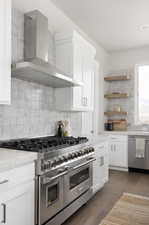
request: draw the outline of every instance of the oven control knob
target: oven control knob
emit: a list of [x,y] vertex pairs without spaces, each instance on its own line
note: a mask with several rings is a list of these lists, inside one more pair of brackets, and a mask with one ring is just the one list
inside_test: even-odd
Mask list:
[[84,156],[87,152],[87,150],[85,149],[82,151],[83,153]]
[[82,150],[80,152],[79,150],[79,155],[82,156],[84,154]]
[[92,147],[90,147],[89,150],[89,152],[94,152],[94,148]]
[[57,160],[55,159],[51,161],[51,167],[55,167],[57,164]]
[[55,164],[56,166],[61,164],[61,158],[60,157],[55,159]]
[[76,159],[79,155],[79,153],[78,152],[75,153],[76,157]]
[[73,157],[76,158],[77,157],[77,153],[75,153],[77,152],[73,153]]
[[92,148],[88,148],[88,153],[91,153],[92,152]]
[[57,162],[59,164],[61,164],[63,162],[62,157],[58,157]]
[[78,155],[79,156],[81,156],[81,152],[79,150]]
[[87,154],[89,153],[89,149],[87,147],[85,150],[84,148],[84,153]]
[[68,157],[66,156],[62,156],[62,158],[63,162],[67,162],[68,161]]
[[76,153],[72,153],[71,156],[72,159],[74,159],[76,155],[74,154]]
[[59,156],[56,160],[56,165],[60,165],[62,162],[61,156],[60,158]]
[[43,167],[45,171],[46,170],[49,168],[49,162],[45,162]]
[[72,154],[70,152],[67,157],[68,160],[71,160],[72,158]]

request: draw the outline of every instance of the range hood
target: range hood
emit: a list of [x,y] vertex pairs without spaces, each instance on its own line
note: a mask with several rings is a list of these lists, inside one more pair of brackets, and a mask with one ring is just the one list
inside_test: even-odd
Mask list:
[[25,14],[24,19],[24,61],[12,65],[12,76],[20,79],[34,82],[57,88],[66,87],[81,86],[84,85],[80,82],[75,81],[64,73],[62,72],[54,66],[49,64],[48,59],[48,19],[42,14],[37,10],[33,11]]

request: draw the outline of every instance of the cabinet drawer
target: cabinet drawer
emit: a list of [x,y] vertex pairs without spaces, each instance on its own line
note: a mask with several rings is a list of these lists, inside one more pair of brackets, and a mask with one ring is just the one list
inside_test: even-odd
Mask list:
[[107,154],[108,154],[108,142],[106,143],[98,144],[94,146],[95,151],[95,155],[98,156],[100,156],[104,154],[104,155]]
[[6,191],[15,186],[26,182],[30,180],[33,180],[35,176],[35,167],[34,163],[17,168],[15,168],[11,170],[4,172],[0,173],[0,192],[2,192]]
[[110,140],[113,141],[122,141],[127,142],[128,138],[128,136],[126,135],[110,135]]
[[95,150],[102,150],[106,148],[107,148],[108,144],[108,142],[104,142],[104,143],[94,145]]

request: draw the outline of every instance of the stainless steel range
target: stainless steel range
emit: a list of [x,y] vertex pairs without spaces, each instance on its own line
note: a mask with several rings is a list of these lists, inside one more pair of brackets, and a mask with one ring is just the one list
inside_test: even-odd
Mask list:
[[78,209],[89,200],[92,196],[93,161],[95,161],[94,153],[94,149],[89,144],[87,138],[81,137],[77,138],[71,137],[60,138],[53,136],[54,137],[49,136],[49,137],[16,140],[1,142],[0,147],[14,149],[38,152],[38,159],[36,163],[36,224],[41,225],[41,224],[50,225],[59,225],[61,224]]

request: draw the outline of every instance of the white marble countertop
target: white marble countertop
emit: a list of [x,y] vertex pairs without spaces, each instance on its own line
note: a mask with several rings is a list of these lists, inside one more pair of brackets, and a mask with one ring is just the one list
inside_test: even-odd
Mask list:
[[97,144],[101,144],[108,141],[109,140],[108,137],[107,137],[104,135],[98,135],[96,136],[92,136],[88,137],[89,139],[89,143],[94,145]]
[[108,135],[106,134],[115,135],[138,135],[149,136],[149,132],[147,131],[142,131],[138,130],[138,131],[133,130],[135,131],[132,130],[128,131],[130,130],[126,131],[104,131],[99,134],[102,135],[106,135],[104,134]]
[[0,172],[5,172],[3,171],[9,170],[14,168],[19,167],[32,162],[36,160],[37,158],[37,153],[24,151],[15,150],[0,148]]

